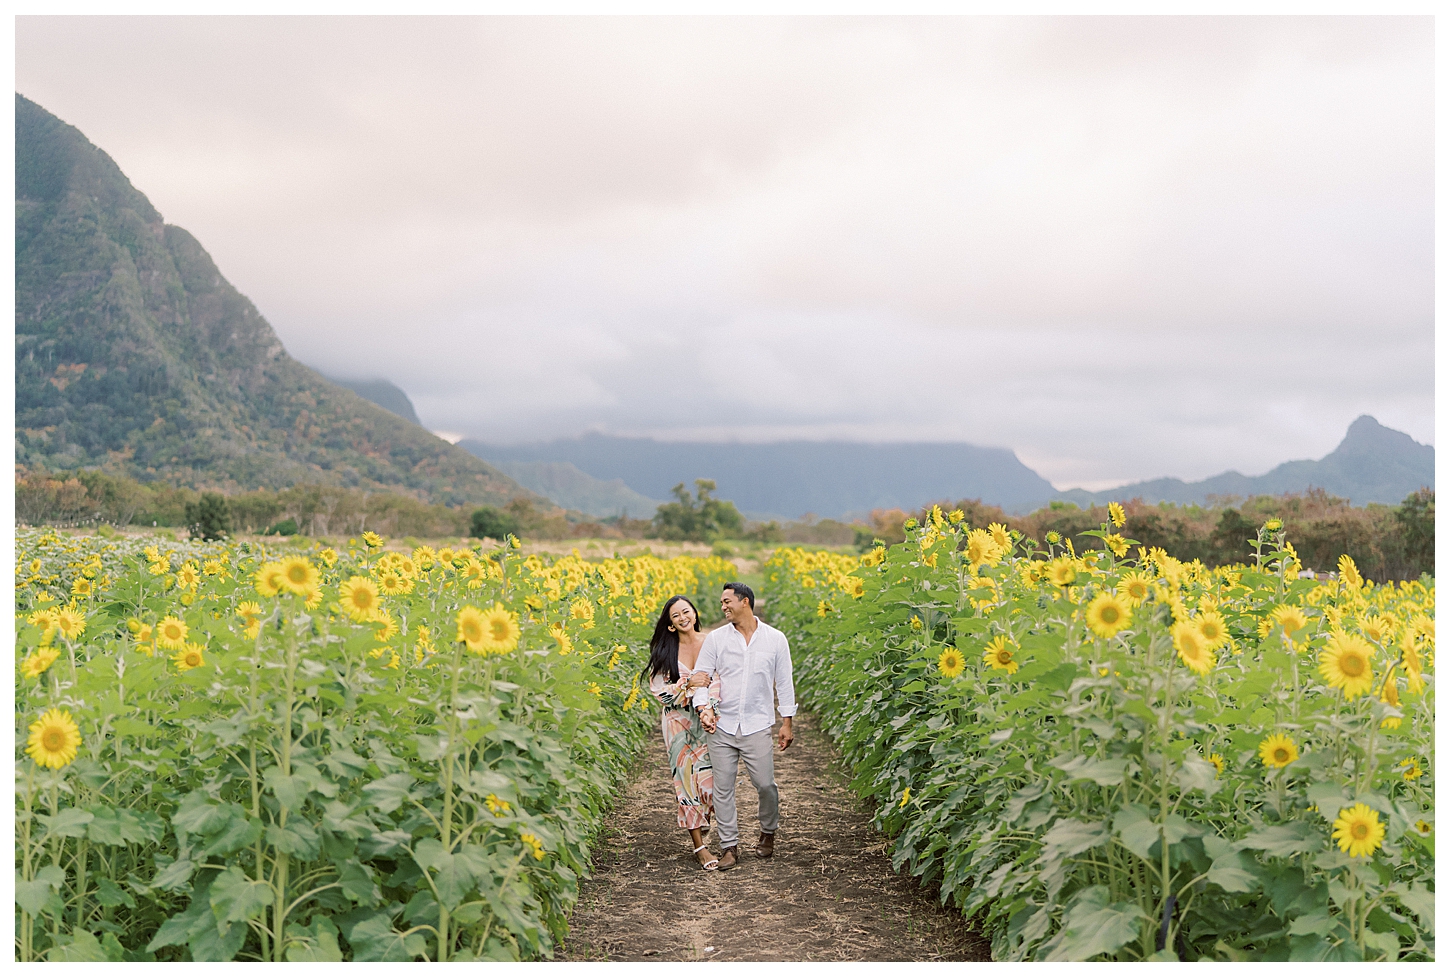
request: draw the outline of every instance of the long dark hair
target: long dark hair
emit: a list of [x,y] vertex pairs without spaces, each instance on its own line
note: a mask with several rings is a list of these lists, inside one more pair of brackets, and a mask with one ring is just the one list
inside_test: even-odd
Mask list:
[[667,598],[655,627],[650,644],[650,661],[640,675],[646,682],[658,673],[667,672],[671,683],[679,680],[678,656],[679,640],[678,634],[671,628],[670,611],[675,602],[684,601],[695,611],[696,617],[694,629],[697,633],[700,629],[700,616],[698,610],[687,597],[678,594]]

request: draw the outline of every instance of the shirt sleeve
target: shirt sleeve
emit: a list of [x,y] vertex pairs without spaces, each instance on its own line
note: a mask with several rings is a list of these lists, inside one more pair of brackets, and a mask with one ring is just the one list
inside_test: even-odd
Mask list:
[[685,687],[685,680],[683,676],[679,681],[671,683],[663,673],[656,673],[651,677],[650,690],[665,707],[680,707],[689,703],[689,694]]
[[781,718],[792,718],[796,711],[793,682],[793,669],[788,640],[782,633],[775,663],[775,682]]

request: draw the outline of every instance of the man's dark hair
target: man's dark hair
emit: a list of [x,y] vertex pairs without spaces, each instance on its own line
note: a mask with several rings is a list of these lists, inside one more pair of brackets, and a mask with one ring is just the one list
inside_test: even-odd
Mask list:
[[754,609],[755,597],[753,590],[746,584],[739,582],[730,582],[723,585],[722,590],[729,590],[734,591],[738,598],[742,598],[746,600],[752,609]]

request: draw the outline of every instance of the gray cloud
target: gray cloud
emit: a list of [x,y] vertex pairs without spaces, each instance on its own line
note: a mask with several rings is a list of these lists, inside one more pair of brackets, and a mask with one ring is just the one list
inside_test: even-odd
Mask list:
[[1255,474],[1289,458],[1326,454],[1360,412],[1433,443],[1433,27],[1429,18],[600,18],[21,18],[17,18],[17,87],[104,147],[168,219],[193,231],[301,359],[335,374],[385,375],[407,389],[430,427],[507,441],[576,433],[586,428],[662,436],[956,439],[1011,447],[1057,485],[1101,485],[1166,474],[1196,479],[1232,467]]

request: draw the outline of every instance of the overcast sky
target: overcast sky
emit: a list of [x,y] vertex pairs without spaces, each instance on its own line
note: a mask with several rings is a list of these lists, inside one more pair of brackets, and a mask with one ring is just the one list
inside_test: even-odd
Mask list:
[[232,282],[255,302],[296,358],[333,375],[388,378],[406,390],[430,429],[509,443],[599,430],[664,438],[950,440],[1007,447],[1059,487],[1100,488],[1161,474],[1197,479],[1231,468],[1256,475],[1285,460],[1326,455],[1360,413],[1433,444],[1433,21],[1423,18],[523,19],[519,18],[17,18],[16,89],[87,134],[171,222],[194,232]]

